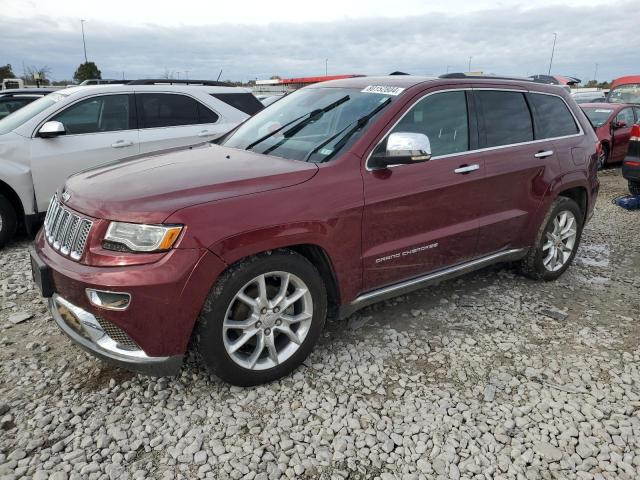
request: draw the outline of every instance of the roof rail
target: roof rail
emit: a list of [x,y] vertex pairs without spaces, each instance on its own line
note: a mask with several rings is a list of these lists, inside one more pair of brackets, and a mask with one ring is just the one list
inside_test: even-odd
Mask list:
[[523,81],[534,82],[536,80],[526,77],[509,76],[489,75],[481,75],[469,74],[461,72],[457,72],[455,73],[450,73],[444,74],[439,76],[439,78],[448,79],[460,79],[464,78],[475,79],[505,80]]
[[561,78],[567,81],[566,85],[561,83],[555,76],[545,75],[533,75],[528,77],[506,76],[501,75],[471,74],[460,72],[456,73],[449,73],[441,75],[439,78],[462,79],[462,78],[477,79],[502,80],[524,81],[528,82],[558,86],[562,87],[579,83],[580,81],[578,78],[562,76]]
[[207,86],[233,86],[228,83],[224,82],[207,80],[195,80],[163,79],[140,79],[127,82],[127,85],[154,85],[158,84],[167,85],[175,85],[173,84],[182,85]]

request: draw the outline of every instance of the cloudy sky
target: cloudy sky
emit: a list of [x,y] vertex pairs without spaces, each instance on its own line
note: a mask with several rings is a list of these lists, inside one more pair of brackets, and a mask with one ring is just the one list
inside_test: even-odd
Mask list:
[[598,0],[476,0],[472,2],[461,0],[323,0],[315,2],[271,2],[247,0],[241,2],[190,0],[168,3],[144,0],[48,0],[30,1],[0,0],[0,64],[10,63],[18,75],[24,66],[48,66],[54,79],[69,79],[83,58],[80,20],[84,18],[88,58],[97,63],[105,78],[137,78],[162,76],[167,71],[181,77],[214,79],[222,69],[222,79],[245,80],[279,75],[284,77],[324,74],[326,58],[329,74],[348,73],[383,74],[396,70],[417,74],[439,74],[447,71],[466,71],[471,57],[471,70],[496,73],[524,75],[547,72],[554,31],[558,36],[552,73],[574,75],[586,80],[592,78],[597,64],[599,81],[640,71],[640,14],[635,0],[612,3]]

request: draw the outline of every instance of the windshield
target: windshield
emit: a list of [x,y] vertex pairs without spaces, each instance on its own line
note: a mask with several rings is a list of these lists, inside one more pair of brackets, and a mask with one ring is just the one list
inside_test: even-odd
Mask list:
[[600,108],[588,107],[582,107],[583,110],[593,126],[593,127],[597,128],[605,124],[613,112],[613,109]]
[[0,120],[0,135],[8,133],[14,130],[60,100],[65,96],[57,93],[51,93],[35,101],[12,113]]
[[640,84],[636,83],[621,85],[610,91],[608,98],[608,102],[613,103],[627,103],[640,104]]
[[365,129],[369,114],[374,116],[387,105],[396,94],[363,92],[356,89],[334,88],[312,88],[300,90],[284,97],[248,120],[220,144],[230,147],[250,150],[260,153],[291,159],[315,162],[322,162],[334,157],[345,145],[359,137]]

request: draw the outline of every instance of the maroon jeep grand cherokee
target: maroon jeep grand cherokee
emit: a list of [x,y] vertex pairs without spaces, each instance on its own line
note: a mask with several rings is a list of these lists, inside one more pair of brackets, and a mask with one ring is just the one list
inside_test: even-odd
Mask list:
[[396,76],[356,78],[316,84],[291,94],[245,122],[217,145],[208,144],[81,173],[69,179],[64,190],[54,197],[32,255],[34,277],[48,300],[53,318],[71,339],[97,356],[139,372],[163,375],[177,373],[189,344],[213,373],[233,384],[252,385],[273,380],[292,371],[311,353],[328,315],[344,317],[365,305],[498,262],[519,261],[526,276],[553,281],[568,268],[576,252],[583,227],[592,212],[599,186],[596,173],[598,141],[587,119],[564,89],[529,82],[481,78],[428,78]]

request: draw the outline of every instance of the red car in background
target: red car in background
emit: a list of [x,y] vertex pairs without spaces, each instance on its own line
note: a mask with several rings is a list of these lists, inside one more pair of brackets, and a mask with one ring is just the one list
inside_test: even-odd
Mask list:
[[627,153],[631,130],[634,124],[640,122],[640,106],[636,106],[627,104],[605,103],[587,103],[579,105],[586,115],[594,128],[598,137],[601,142],[602,147],[598,162],[598,169],[604,168],[607,164],[621,162],[623,161]]
[[629,75],[631,76],[626,76],[615,79],[612,82],[610,91],[607,97],[607,102],[612,103],[640,104],[640,75]]

